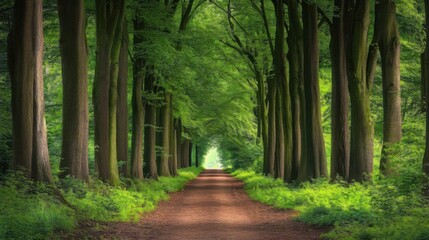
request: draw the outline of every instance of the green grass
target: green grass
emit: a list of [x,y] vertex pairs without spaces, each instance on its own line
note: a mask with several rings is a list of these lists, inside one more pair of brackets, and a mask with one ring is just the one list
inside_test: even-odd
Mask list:
[[333,230],[322,237],[330,239],[429,239],[429,207],[420,192],[422,177],[413,173],[403,175],[389,179],[383,179],[370,183],[361,184],[357,183],[349,184],[340,181],[332,184],[326,179],[317,180],[311,183],[305,183],[298,185],[287,184],[278,179],[272,179],[250,171],[238,171],[232,173],[235,177],[244,181],[246,191],[252,199],[282,209],[294,209],[300,213],[296,220],[309,224],[321,226],[333,226]]
[[0,185],[0,239],[47,239],[54,233],[70,231],[76,227],[78,221],[83,220],[106,221],[137,221],[142,213],[154,210],[159,201],[168,199],[168,193],[182,190],[188,181],[197,177],[202,168],[193,168],[180,169],[178,177],[160,177],[158,181],[152,180],[135,181],[127,180],[127,184],[119,187],[113,187],[98,181],[94,181],[89,185],[73,179],[61,180],[58,185],[66,200],[73,206],[73,210],[60,202],[55,198],[51,188],[43,184],[34,184],[25,180],[20,176],[11,176]]

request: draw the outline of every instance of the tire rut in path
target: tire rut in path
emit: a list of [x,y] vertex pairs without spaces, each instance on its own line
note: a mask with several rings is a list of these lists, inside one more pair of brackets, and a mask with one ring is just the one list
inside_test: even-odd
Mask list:
[[187,184],[183,191],[171,194],[170,200],[160,203],[155,211],[147,214],[137,223],[107,223],[96,232],[90,233],[86,232],[86,237],[90,236],[102,239],[175,239],[179,240],[200,239],[306,239],[319,239],[320,234],[328,230],[308,226],[302,223],[293,221],[296,212],[276,209],[251,200],[243,189],[243,183],[221,170],[205,170],[194,180]]

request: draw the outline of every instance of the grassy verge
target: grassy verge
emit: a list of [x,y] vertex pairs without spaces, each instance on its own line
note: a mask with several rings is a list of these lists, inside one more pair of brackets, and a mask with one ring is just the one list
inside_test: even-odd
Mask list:
[[94,180],[90,185],[71,179],[62,180],[58,184],[66,200],[73,206],[74,210],[59,202],[54,196],[51,188],[43,184],[34,184],[19,176],[11,176],[0,185],[0,239],[45,239],[55,232],[65,232],[74,229],[80,220],[110,221],[136,221],[141,213],[154,210],[159,201],[168,199],[168,193],[181,190],[187,182],[197,177],[202,168],[193,168],[180,169],[178,177],[160,177],[158,181],[152,180],[136,181],[124,180],[128,183],[118,187],[113,187]]
[[293,209],[300,212],[297,220],[310,224],[322,226],[333,226],[333,230],[321,237],[329,239],[429,239],[429,206],[421,194],[418,175],[413,179],[408,179],[411,184],[406,184],[406,176],[401,176],[400,182],[396,179],[382,180],[372,183],[363,184],[355,183],[350,185],[343,182],[331,184],[326,180],[319,180],[311,184],[305,183],[298,185],[289,185],[280,180],[266,177],[250,171],[236,171],[232,174],[245,182],[245,189],[251,198],[266,204],[282,209]]

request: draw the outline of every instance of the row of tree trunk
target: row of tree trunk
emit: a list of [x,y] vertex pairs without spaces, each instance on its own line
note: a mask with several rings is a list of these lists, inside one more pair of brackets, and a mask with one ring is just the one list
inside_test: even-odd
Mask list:
[[[350,180],[362,181],[371,176],[373,165],[373,153],[374,127],[370,109],[370,97],[379,50],[381,57],[382,83],[383,95],[383,144],[380,171],[385,174],[392,174],[391,160],[394,154],[392,145],[398,143],[401,137],[400,75],[399,60],[400,52],[399,33],[396,18],[396,6],[393,0],[380,0],[375,3],[376,15],[373,40],[369,50],[367,46],[370,17],[370,0],[347,1],[341,0],[334,0],[336,11],[332,20],[327,19],[315,3],[303,1],[301,17],[299,11],[299,4],[297,0],[274,1],[276,24],[275,47],[271,47],[273,57],[274,77],[267,76],[268,87],[266,101],[259,99],[260,109],[268,108],[268,114],[258,113],[260,124],[264,126],[268,123],[267,137],[262,137],[264,148],[264,173],[288,181],[296,180],[301,181],[327,176],[327,169],[325,148],[322,125],[319,83],[319,45],[318,40],[319,12],[329,24],[331,32],[332,88],[332,126],[331,178],[341,177]],[[285,28],[284,3],[288,6],[289,21],[287,41],[288,47],[289,74],[287,75],[284,43]],[[349,98],[351,109],[351,125],[349,131]],[[260,89],[257,93],[258,98],[264,99],[264,94]],[[265,27],[265,30],[270,40],[269,28]],[[261,8],[264,13],[264,1],[261,0]],[[258,85],[265,85],[259,79]]]
[[[145,26],[142,16],[137,9],[133,23],[134,29],[133,87],[132,98],[132,135],[131,160],[128,167],[128,123],[127,94],[128,68],[128,25],[125,14],[125,0],[114,1],[96,0],[96,29],[97,49],[93,97],[94,110],[95,160],[96,171],[100,179],[114,185],[119,182],[119,175],[141,179],[145,176],[153,178],[177,174],[177,168],[191,166],[192,141],[182,137],[182,124],[180,120],[173,118],[172,95],[156,84],[155,66],[148,66],[141,50],[145,40],[141,33]],[[12,85],[13,143],[13,156],[15,169],[22,170],[29,178],[52,182],[44,116],[43,65],[43,13],[42,0],[29,1],[15,0],[13,25],[9,37],[8,61]],[[60,29],[60,37],[59,41],[61,57],[63,88],[63,136],[60,169],[60,177],[71,176],[85,181],[89,181],[88,156],[89,118],[88,105],[88,53],[85,29],[85,12],[83,0],[73,1],[57,0]],[[165,99],[162,106],[146,95],[164,93]],[[162,129],[161,139],[162,153],[156,153],[157,128]],[[173,13],[178,1],[166,1],[166,8]],[[186,28],[186,24],[181,24],[180,32]],[[193,1],[190,1],[188,8],[192,9]],[[190,12],[185,16],[188,22],[190,17]],[[156,163],[157,155],[160,161]]]

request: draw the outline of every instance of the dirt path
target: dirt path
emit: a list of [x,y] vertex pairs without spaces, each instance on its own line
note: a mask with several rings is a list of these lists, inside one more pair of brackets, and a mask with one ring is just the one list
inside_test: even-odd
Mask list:
[[144,216],[139,223],[108,223],[99,225],[96,230],[88,225],[89,231],[80,231],[85,237],[101,239],[175,239],[179,240],[204,239],[319,239],[320,234],[327,229],[316,229],[292,220],[296,213],[289,211],[278,210],[250,200],[243,189],[243,183],[220,170],[206,170],[196,179],[189,183],[183,191],[171,194],[170,200],[159,204],[157,210]]

